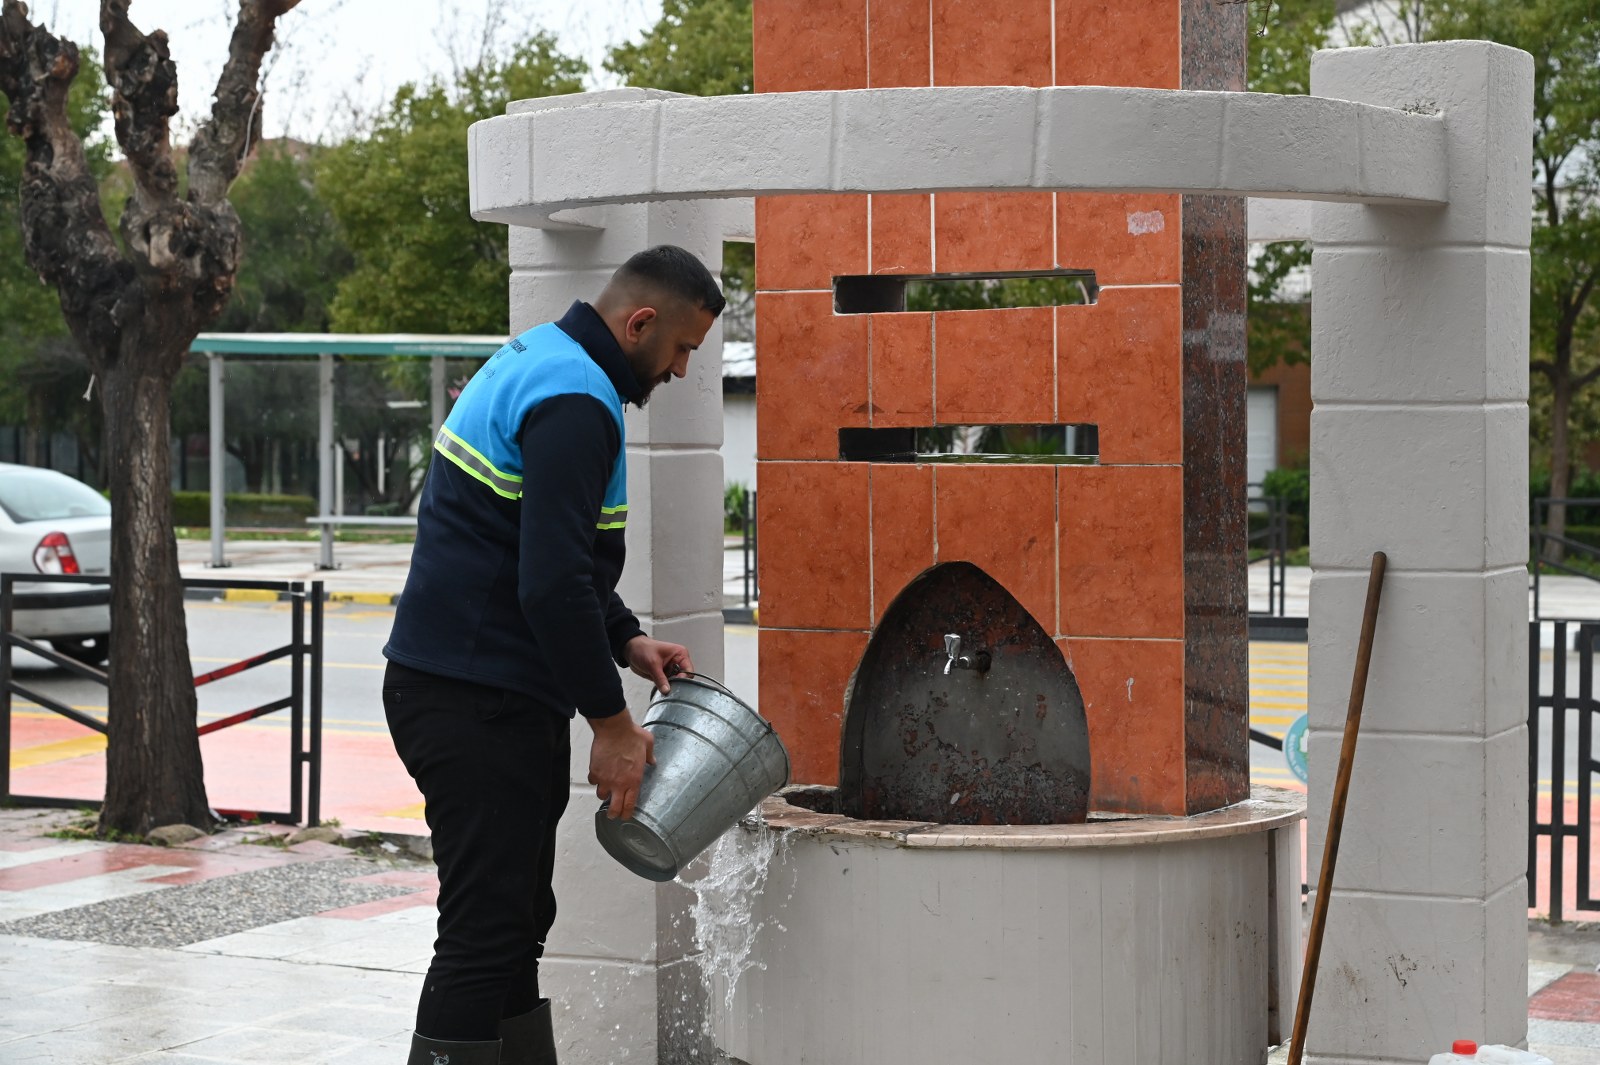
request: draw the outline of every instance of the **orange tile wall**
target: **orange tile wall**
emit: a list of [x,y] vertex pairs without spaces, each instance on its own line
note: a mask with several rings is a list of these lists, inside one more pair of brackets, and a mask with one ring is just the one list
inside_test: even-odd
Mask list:
[[[972,561],[1002,583],[1058,641],[1079,679],[1090,721],[1094,809],[1185,813],[1181,198],[1029,192],[769,198],[757,206],[758,455],[760,466],[761,705],[792,751],[796,782],[834,783],[838,775],[839,731],[851,679],[875,623],[904,584],[935,562]],[[1083,84],[1178,87],[1180,50],[1178,0],[755,0],[755,85],[762,92],[924,85]],[[1100,466],[921,467],[838,462],[840,427],[1089,421],[1100,426]],[[1102,289],[1094,307],[838,316],[831,312],[831,280],[839,274],[1051,269],[1093,268]]]

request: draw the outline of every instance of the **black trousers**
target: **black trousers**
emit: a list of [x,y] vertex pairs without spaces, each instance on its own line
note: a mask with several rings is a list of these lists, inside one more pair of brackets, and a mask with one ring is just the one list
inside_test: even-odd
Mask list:
[[428,1038],[468,1041],[497,1039],[500,1020],[532,1010],[539,1002],[538,962],[557,909],[552,883],[556,829],[569,795],[570,721],[551,708],[519,693],[421,672],[390,662],[384,678],[383,703],[396,750],[424,796],[440,883],[436,949],[419,1001],[415,1030]]

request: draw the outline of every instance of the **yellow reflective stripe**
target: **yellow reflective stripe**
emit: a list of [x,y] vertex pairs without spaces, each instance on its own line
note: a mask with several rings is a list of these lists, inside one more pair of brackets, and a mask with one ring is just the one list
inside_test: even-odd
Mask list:
[[628,506],[625,504],[617,507],[601,507],[601,513],[609,515],[628,511]]
[[622,529],[626,527],[626,521],[606,523],[598,523],[596,527],[600,530],[607,530]]
[[442,428],[434,444],[434,449],[468,474],[486,485],[503,497],[514,500],[522,497],[521,479],[500,473],[496,468],[457,436]]
[[519,476],[506,473],[500,470],[480,452],[445,426],[441,426],[440,433],[440,438],[452,441],[480,464],[483,471],[495,478],[510,483],[521,485],[523,478]]

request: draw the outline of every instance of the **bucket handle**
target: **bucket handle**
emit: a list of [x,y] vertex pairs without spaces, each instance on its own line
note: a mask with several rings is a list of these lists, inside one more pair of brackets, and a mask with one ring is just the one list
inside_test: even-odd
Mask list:
[[687,670],[676,670],[668,674],[669,680],[681,678],[687,678],[702,682],[712,686],[737,701],[739,697],[720,681],[707,675]]
[[[688,678],[701,682],[713,687],[730,698],[743,705],[743,701],[724,684],[720,681],[708,675],[692,671],[680,669],[669,673],[669,679]],[[753,711],[758,719],[767,727],[769,732],[774,732],[775,728],[763,715]]]

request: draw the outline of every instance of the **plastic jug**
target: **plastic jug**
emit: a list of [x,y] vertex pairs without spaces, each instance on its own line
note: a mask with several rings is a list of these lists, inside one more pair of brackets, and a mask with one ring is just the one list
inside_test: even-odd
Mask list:
[[1479,1046],[1471,1040],[1458,1040],[1453,1045],[1450,1053],[1437,1054],[1430,1058],[1429,1065],[1553,1065],[1549,1058],[1534,1053],[1502,1045]]

